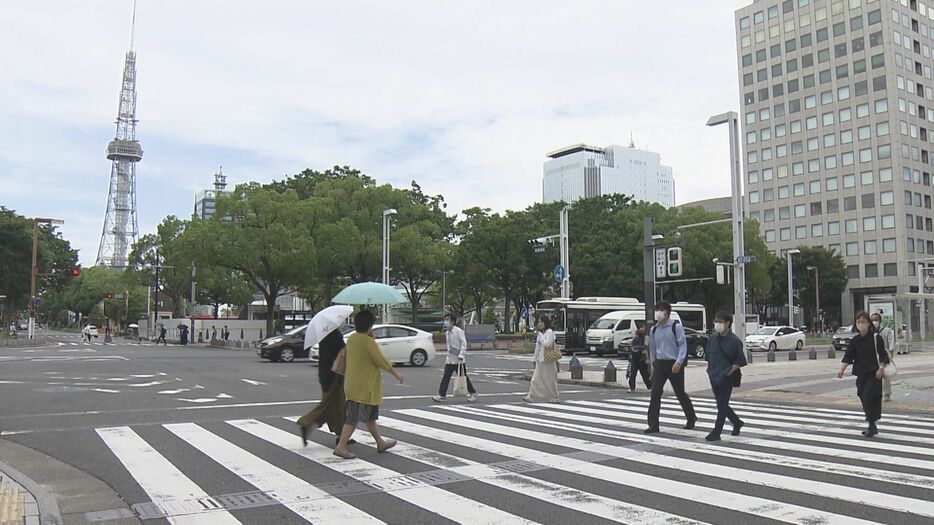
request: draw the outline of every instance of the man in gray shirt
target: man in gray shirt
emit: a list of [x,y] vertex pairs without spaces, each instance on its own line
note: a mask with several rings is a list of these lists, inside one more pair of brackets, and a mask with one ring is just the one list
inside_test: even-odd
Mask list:
[[708,340],[705,356],[708,362],[707,371],[717,406],[717,415],[714,428],[711,433],[706,436],[706,441],[719,441],[725,421],[729,419],[733,427],[731,434],[735,436],[739,434],[743,423],[729,405],[731,394],[740,373],[739,369],[747,364],[742,342],[732,331],[733,316],[726,312],[717,312],[714,327],[716,334],[711,334]]
[[679,322],[671,320],[671,305],[666,301],[660,301],[655,304],[655,325],[651,330],[648,339],[650,360],[652,364],[652,387],[648,415],[648,426],[644,432],[648,434],[659,432],[659,418],[662,396],[666,382],[670,382],[687,419],[684,429],[693,429],[697,420],[692,402],[684,388],[684,375],[683,368],[687,355],[687,348],[684,330]]

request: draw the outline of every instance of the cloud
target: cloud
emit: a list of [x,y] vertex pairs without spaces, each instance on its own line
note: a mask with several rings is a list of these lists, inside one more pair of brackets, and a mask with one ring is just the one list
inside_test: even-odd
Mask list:
[[[165,214],[190,215],[195,190],[210,186],[212,174],[221,163],[233,182],[266,181],[305,169],[344,164],[358,167],[380,181],[405,186],[415,178],[427,192],[443,194],[454,211],[477,205],[497,209],[522,208],[541,198],[542,163],[547,152],[572,143],[627,144],[632,130],[637,145],[661,153],[663,163],[674,167],[678,202],[730,193],[726,130],[705,128],[707,116],[738,107],[733,11],[749,1],[727,0],[690,3],[513,1],[435,2],[430,1],[330,3],[293,0],[276,2],[139,0],[136,39],[139,76],[139,136],[146,154],[138,169],[140,228],[149,232]],[[26,214],[40,214],[53,205],[74,216],[73,241],[82,247],[82,263],[92,263],[102,222],[110,167],[102,151],[112,136],[123,57],[128,41],[129,1],[105,0],[85,4],[60,0],[38,4],[19,3],[0,18],[0,46],[18,51],[0,55],[0,68],[9,73],[0,89],[0,159],[0,203]]]

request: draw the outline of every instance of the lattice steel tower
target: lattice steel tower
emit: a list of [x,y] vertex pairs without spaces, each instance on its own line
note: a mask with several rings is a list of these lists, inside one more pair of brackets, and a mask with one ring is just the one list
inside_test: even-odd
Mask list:
[[131,33],[130,49],[126,54],[117,120],[115,137],[107,146],[107,158],[112,161],[112,166],[106,212],[96,265],[118,268],[126,268],[129,247],[138,239],[136,192],[136,163],[141,160],[143,152],[140,144],[136,137],[136,54],[133,48],[135,27],[136,4],[134,0]]

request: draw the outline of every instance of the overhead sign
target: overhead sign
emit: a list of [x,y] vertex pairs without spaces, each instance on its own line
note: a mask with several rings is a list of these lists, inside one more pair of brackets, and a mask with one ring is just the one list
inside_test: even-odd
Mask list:
[[564,281],[566,274],[565,268],[561,265],[557,265],[554,269],[553,273],[555,281],[561,283]]
[[754,262],[756,259],[756,257],[751,255],[743,255],[745,256],[740,256],[736,257],[735,262],[738,264],[748,264]]
[[667,260],[666,249],[664,248],[655,248],[655,278],[665,278],[667,274],[666,269]]

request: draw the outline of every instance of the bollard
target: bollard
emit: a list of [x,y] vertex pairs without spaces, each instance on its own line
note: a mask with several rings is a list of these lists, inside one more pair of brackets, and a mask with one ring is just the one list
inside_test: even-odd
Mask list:
[[751,349],[747,349],[746,353],[747,355],[747,362],[748,364],[752,364],[753,362],[753,355],[754,355]]
[[609,361],[604,369],[604,382],[617,382],[617,372],[616,368],[611,361]]
[[570,359],[569,367],[571,375],[571,379],[583,379],[583,369],[581,364],[579,360],[576,355]]
[[835,347],[831,345],[831,346],[828,350],[827,354],[828,358],[833,359],[835,358],[835,351],[836,353]]
[[240,348],[242,347],[241,340],[240,342],[239,340],[235,342],[236,348]]
[[796,361],[797,359],[796,351],[793,347],[790,351],[789,349],[788,360],[791,361]]
[[775,353],[773,350],[769,350],[767,354],[767,361],[770,362],[775,362],[776,356],[775,358]]
[[240,338],[241,340],[244,339],[244,330],[245,329],[241,328],[240,333]]
[[813,345],[810,349],[809,354],[809,359],[812,360],[816,360],[817,358],[817,352]]

